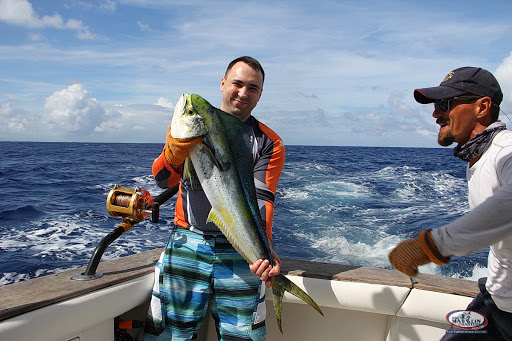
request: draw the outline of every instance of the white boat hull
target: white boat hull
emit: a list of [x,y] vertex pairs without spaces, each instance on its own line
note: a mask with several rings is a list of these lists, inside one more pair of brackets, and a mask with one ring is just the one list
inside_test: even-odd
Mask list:
[[[444,317],[451,311],[465,308],[476,293],[477,287],[476,282],[430,275],[419,275],[418,284],[413,287],[407,277],[393,270],[364,268],[284,259],[284,264],[291,264],[285,274],[308,293],[322,309],[325,316],[321,316],[298,298],[286,293],[283,300],[282,322],[284,335],[279,332],[273,310],[271,290],[267,291],[267,341],[292,340],[297,341],[326,340],[380,340],[385,341],[404,340],[438,340],[450,326]],[[114,341],[114,318],[120,315],[125,319],[144,319],[150,297],[153,282],[152,267],[159,255],[159,249],[100,264],[99,271],[106,273],[102,278],[91,281],[74,281],[69,278],[81,270],[74,270],[0,287],[0,341],[25,341],[29,340],[52,341]],[[211,318],[204,324],[200,340],[208,341],[217,339]],[[140,335],[141,330],[132,332],[136,336]]]

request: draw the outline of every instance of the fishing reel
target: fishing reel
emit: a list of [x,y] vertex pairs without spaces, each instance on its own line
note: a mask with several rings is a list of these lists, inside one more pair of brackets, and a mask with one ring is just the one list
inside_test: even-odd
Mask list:
[[119,226],[102,239],[97,246],[87,266],[85,272],[72,276],[73,280],[92,280],[102,277],[103,273],[97,273],[96,270],[99,264],[101,258],[106,248],[115,240],[124,233],[132,229],[134,225],[144,220],[147,216],[152,215],[154,202],[149,192],[141,189],[138,187],[133,189],[124,187],[117,184],[108,194],[106,204],[107,211],[113,216],[124,219]]
[[159,217],[159,206],[175,195],[178,191],[180,185],[176,185],[166,190],[153,199],[148,191],[142,190],[139,187],[135,188],[127,188],[116,184],[107,196],[106,207],[110,215],[123,219],[119,226],[102,239],[97,246],[87,266],[85,272],[72,276],[73,280],[92,280],[102,277],[103,273],[97,273],[96,270],[99,264],[101,258],[106,248],[115,240],[124,233],[130,230],[136,224],[142,221],[151,215],[153,223],[158,223]]
[[152,214],[153,200],[149,192],[145,190],[141,190],[139,187],[135,188],[127,188],[116,184],[114,188],[108,193],[106,204],[107,211],[113,216],[127,220],[132,223],[139,223]]

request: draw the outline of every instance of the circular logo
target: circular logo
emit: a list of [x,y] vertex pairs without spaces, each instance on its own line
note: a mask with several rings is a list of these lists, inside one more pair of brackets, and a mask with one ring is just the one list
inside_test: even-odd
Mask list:
[[481,314],[477,312],[466,310],[457,310],[451,312],[447,314],[446,318],[447,322],[454,326],[458,328],[469,330],[476,330],[481,329],[487,326],[488,322],[487,318]]

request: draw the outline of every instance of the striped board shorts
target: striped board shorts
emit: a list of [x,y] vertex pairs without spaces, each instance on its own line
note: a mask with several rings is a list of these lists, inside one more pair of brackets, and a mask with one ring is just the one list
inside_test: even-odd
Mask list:
[[168,244],[155,267],[155,279],[144,337],[144,341],[159,340],[175,340],[196,340],[198,331],[209,307],[216,325],[217,334],[220,341],[235,340],[265,340],[266,335],[265,320],[266,315],[264,282],[250,272],[248,264],[230,244],[224,236],[204,236],[175,225]]

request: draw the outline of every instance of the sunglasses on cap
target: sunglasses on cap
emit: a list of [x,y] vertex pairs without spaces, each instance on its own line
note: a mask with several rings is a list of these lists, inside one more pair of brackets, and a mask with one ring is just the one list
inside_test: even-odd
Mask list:
[[466,101],[469,100],[475,100],[481,98],[482,98],[482,96],[472,95],[468,95],[464,96],[459,96],[451,98],[446,99],[442,99],[434,102],[434,105],[435,109],[439,109],[440,111],[445,113],[449,111],[450,109],[450,102],[454,100]]

